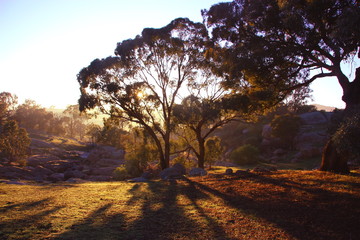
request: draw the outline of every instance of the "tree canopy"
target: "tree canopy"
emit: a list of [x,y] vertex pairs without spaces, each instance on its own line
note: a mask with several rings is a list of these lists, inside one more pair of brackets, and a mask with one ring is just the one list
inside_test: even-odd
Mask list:
[[314,0],[310,1],[298,0],[281,1],[277,0],[236,0],[232,2],[220,3],[213,6],[208,10],[203,10],[203,16],[206,23],[212,30],[212,35],[217,44],[214,48],[218,54],[212,54],[215,60],[222,63],[218,68],[218,72],[226,76],[230,85],[235,86],[247,86],[249,91],[253,92],[266,90],[269,94],[274,93],[280,100],[286,97],[292,90],[308,85],[316,79],[333,76],[337,78],[343,90],[343,99],[347,105],[358,104],[360,100],[359,94],[360,84],[352,84],[349,79],[342,71],[341,63],[351,60],[355,56],[360,44],[360,7],[356,0]]
[[159,151],[161,168],[169,167],[170,149],[170,135],[174,128],[173,117],[173,107],[181,92],[196,79],[200,78],[204,75],[201,70],[205,59],[204,54],[207,37],[207,31],[204,25],[200,23],[195,23],[185,18],[174,19],[168,26],[159,29],[147,28],[143,30],[141,35],[118,43],[114,55],[107,58],[94,60],[90,65],[79,72],[78,78],[81,88],[81,95],[79,102],[81,110],[91,109],[98,106],[101,111],[115,117],[121,118],[142,126],[152,137]]

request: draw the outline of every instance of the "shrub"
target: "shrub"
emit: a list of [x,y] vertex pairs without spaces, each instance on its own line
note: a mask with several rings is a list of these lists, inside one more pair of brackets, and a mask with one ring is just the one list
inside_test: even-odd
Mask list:
[[212,166],[215,162],[216,161],[220,159],[223,152],[223,148],[221,144],[221,140],[219,137],[215,136],[215,137],[208,138],[205,143],[206,154],[205,157],[205,162],[209,164],[211,169],[211,164]]
[[18,161],[24,164],[23,160],[26,155],[31,141],[25,129],[19,127],[16,121],[12,120],[6,122],[0,126],[0,156],[3,160],[5,158],[11,161]]
[[117,180],[121,181],[127,179],[131,177],[128,172],[125,166],[119,166],[121,167],[117,167],[114,171],[113,173],[113,177],[116,181]]
[[148,161],[149,162],[153,160],[158,159],[158,152],[156,148],[153,144],[148,143],[147,145],[142,144],[135,147],[131,152],[127,152],[125,155],[125,167],[129,175],[134,177],[137,176],[141,175],[148,165]]
[[360,114],[355,114],[355,115],[349,118],[344,122],[340,125],[340,126],[332,136],[332,139],[335,145],[336,149],[338,153],[343,154],[351,158],[359,158],[360,156],[360,143],[359,139],[360,133]]
[[270,124],[272,129],[272,135],[275,137],[279,138],[286,147],[292,147],[293,145],[293,141],[295,137],[299,131],[301,124],[301,119],[299,116],[291,114],[286,114],[284,115],[276,115]]
[[233,162],[240,165],[253,164],[258,162],[259,154],[259,152],[258,148],[254,147],[255,146],[248,144],[246,144],[237,148],[231,153],[230,158]]

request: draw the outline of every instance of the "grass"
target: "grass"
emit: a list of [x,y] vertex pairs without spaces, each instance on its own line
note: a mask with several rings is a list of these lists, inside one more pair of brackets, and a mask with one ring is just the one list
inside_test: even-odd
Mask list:
[[102,183],[28,185],[12,185],[0,183],[0,239],[177,239],[356,239],[360,234],[358,226],[360,213],[360,172],[355,172],[351,175],[342,175],[313,171],[297,171],[284,170],[280,171],[260,174],[244,172],[241,176],[228,176],[216,174],[206,177],[198,177],[171,182],[155,181],[147,183],[110,182]]

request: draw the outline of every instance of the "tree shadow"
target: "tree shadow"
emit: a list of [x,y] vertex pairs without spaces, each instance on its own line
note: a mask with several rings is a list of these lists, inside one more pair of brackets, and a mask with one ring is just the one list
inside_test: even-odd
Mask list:
[[42,233],[51,229],[51,223],[42,221],[47,217],[65,207],[63,206],[58,206],[45,210],[41,210],[46,203],[52,199],[47,198],[42,200],[31,202],[27,202],[16,204],[12,204],[8,206],[1,209],[0,213],[3,214],[10,210],[20,212],[31,211],[38,211],[34,214],[25,214],[20,218],[8,220],[1,219],[0,224],[0,239],[30,239],[34,237],[37,233]]
[[122,239],[118,238],[118,234],[123,231],[124,227],[124,217],[121,213],[113,215],[108,215],[107,212],[113,205],[112,203],[108,203],[98,208],[90,214],[84,219],[74,224],[68,228],[70,230],[52,239],[67,239],[71,240],[76,239]]
[[[314,189],[303,186],[299,183],[287,180],[279,180],[271,178],[258,174],[250,173],[246,175],[254,182],[270,184],[275,186],[279,186],[285,189],[285,193],[294,189],[311,194],[312,198],[310,201],[298,201],[285,196],[277,198],[259,198],[249,198],[239,194],[234,195],[228,194],[223,190],[215,189],[198,182],[189,181],[202,191],[210,193],[224,200],[226,204],[232,207],[265,220],[277,226],[285,231],[296,239],[351,239],[351,237],[360,236],[360,230],[357,225],[359,220],[358,217],[360,213],[360,198],[354,196],[347,193],[342,193],[329,191],[322,189]],[[228,180],[231,186],[230,181],[240,179],[239,176]],[[345,205],[350,202],[357,205],[347,206]]]

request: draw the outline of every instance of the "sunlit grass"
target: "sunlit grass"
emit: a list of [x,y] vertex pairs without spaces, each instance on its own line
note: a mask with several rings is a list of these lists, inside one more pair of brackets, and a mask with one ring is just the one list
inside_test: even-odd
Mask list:
[[[172,182],[155,181],[147,183],[112,182],[71,184],[17,185],[0,184],[0,239],[147,239],[148,235],[155,239],[349,239],[349,234],[360,234],[356,221],[360,213],[360,181],[358,172],[353,172],[353,176],[313,171],[278,171],[263,174],[248,173],[238,176],[215,175],[207,177],[198,177]],[[214,169],[219,172],[225,169]]]

